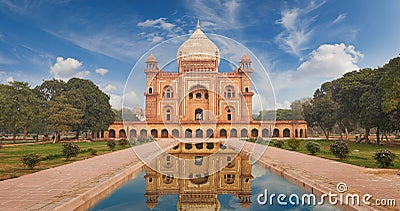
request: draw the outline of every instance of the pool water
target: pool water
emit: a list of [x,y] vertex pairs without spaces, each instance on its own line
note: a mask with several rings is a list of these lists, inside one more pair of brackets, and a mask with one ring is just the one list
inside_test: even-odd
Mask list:
[[[272,193],[279,194],[284,194],[289,197],[291,194],[295,194],[299,195],[301,200],[301,195],[308,193],[301,188],[277,175],[273,174],[258,164],[252,166],[252,173],[253,177],[252,184],[252,195],[251,200],[252,202],[247,209],[243,208],[238,198],[231,194],[218,194],[219,208],[221,210],[303,210],[341,210],[336,207],[324,204],[325,205],[290,205],[287,198],[288,205],[279,205],[276,200],[271,206],[269,201],[264,205],[259,204],[257,198],[259,194],[265,193],[265,189],[267,189],[270,196]],[[100,210],[150,210],[146,204],[146,198],[144,195],[146,192],[146,180],[144,177],[147,173],[143,171],[134,178],[105,198],[89,210],[95,211]],[[178,194],[173,194],[169,195],[163,195],[159,198],[157,203],[153,210],[177,210],[178,198]]]

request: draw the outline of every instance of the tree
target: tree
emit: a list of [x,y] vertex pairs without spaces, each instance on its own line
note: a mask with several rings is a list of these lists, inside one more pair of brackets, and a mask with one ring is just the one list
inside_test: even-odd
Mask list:
[[[81,123],[83,114],[82,115],[81,111],[74,107],[69,103],[64,95],[59,95],[51,100],[48,104],[48,108],[46,110],[47,119],[48,123],[48,128],[56,133],[56,138],[61,133],[65,131],[70,131],[73,125],[79,124]],[[57,139],[52,142],[55,143]]]
[[387,119],[384,123],[383,132],[392,132],[396,130],[399,130],[400,126],[400,120],[399,122],[400,116],[400,57],[397,57],[390,60],[387,64],[383,66],[383,73],[378,85],[378,86],[382,88],[382,95],[381,104],[382,110],[386,115]]
[[7,131],[12,132],[13,136],[14,143],[16,143],[16,135],[17,131],[23,129],[24,133],[24,140],[26,137],[28,127],[34,124],[34,116],[38,111],[39,101],[26,82],[11,82],[10,85],[2,85],[0,88],[0,107],[2,110],[0,117],[2,124],[7,130]]
[[303,104],[308,103],[313,99],[311,98],[301,98],[303,99],[293,101],[290,106],[291,108],[291,113],[292,119],[298,120],[302,120],[304,119],[303,112]]
[[114,112],[112,111],[111,106],[109,102],[110,98],[103,92],[91,81],[83,79],[76,78],[72,78],[67,82],[66,87],[66,95],[73,106],[81,112],[82,116],[82,121],[76,123],[71,126],[76,133],[76,137],[77,139],[82,131],[89,132],[99,132],[108,128],[108,126],[114,122],[115,118]]
[[314,94],[314,98],[308,103],[303,103],[303,114],[307,122],[308,126],[312,127],[316,126],[320,127],[323,131],[325,135],[327,140],[329,140],[329,135],[335,125],[337,121],[337,115],[338,107],[337,103],[332,100],[332,82],[325,82],[321,87],[321,88],[316,90]]

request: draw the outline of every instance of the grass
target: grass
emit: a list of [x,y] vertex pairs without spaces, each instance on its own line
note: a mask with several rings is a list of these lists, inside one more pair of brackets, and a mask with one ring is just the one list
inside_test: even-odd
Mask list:
[[[27,174],[50,168],[67,164],[72,162],[89,158],[95,156],[90,154],[89,148],[97,149],[97,155],[105,154],[110,152],[106,142],[79,142],[75,143],[81,148],[81,152],[76,158],[72,158],[68,161],[66,161],[62,153],[62,143],[52,144],[53,143],[37,144],[28,145],[12,146],[4,146],[0,150],[0,180],[18,177]],[[21,159],[24,154],[29,154],[27,153],[34,152],[40,154],[42,159],[39,165],[32,170],[29,169],[21,163]],[[124,149],[118,145],[114,149],[114,151]],[[130,146],[128,143],[124,148],[129,148]]]
[[[359,143],[351,142],[347,142],[349,146],[351,151],[347,158],[340,160],[333,155],[330,151],[330,145],[334,141],[319,140],[315,140],[320,144],[321,148],[320,152],[315,155],[319,157],[337,161],[355,165],[360,166],[371,168],[378,168],[378,165],[372,157],[375,152],[379,149],[388,149],[394,153],[398,156],[394,163],[394,166],[390,167],[391,168],[400,169],[400,147],[391,146],[393,147],[382,146],[371,144]],[[300,147],[295,151],[306,154],[310,154],[305,147],[308,140],[302,140]],[[286,139],[284,144],[283,149],[290,150],[290,148],[287,143]],[[273,146],[272,141],[271,141],[269,146]]]

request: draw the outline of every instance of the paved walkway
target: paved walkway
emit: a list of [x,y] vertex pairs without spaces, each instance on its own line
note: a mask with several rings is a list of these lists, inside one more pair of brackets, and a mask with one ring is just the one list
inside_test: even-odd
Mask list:
[[[75,162],[65,165],[22,176],[18,178],[0,181],[0,210],[15,210],[40,209],[55,200],[60,196],[65,195],[72,190],[89,183],[93,183],[93,180],[103,180],[109,178],[110,174],[116,173],[133,165],[140,162],[131,148],[95,157],[85,160]],[[150,144],[138,146],[146,151],[151,152],[149,156],[155,153],[151,148],[158,149]],[[172,142],[159,142],[162,148],[168,147]]]
[[[383,209],[400,210],[400,170],[396,169],[374,169],[361,167],[325,159],[314,156],[272,147],[268,147],[260,160],[263,163],[278,168],[282,172],[286,172],[291,175],[309,181],[317,186],[321,186],[325,190],[336,190],[336,185],[339,183],[345,183],[349,189],[344,193],[356,193],[360,195],[367,194],[372,194],[374,199],[395,199],[397,207],[373,207],[371,208]],[[246,143],[244,149],[249,152],[254,150],[253,143]]]
[[[139,162],[139,160],[130,148],[85,160],[23,176],[13,179],[6,180],[0,182],[0,204],[1,210],[13,210],[40,209],[53,199],[70,191],[79,188],[81,184],[87,184],[96,179],[107,178],[103,175],[111,175]],[[370,169],[333,161],[295,152],[269,147],[262,157],[260,161],[289,173],[293,176],[312,181],[316,184],[324,186],[329,189],[336,189],[336,184],[340,182],[346,183],[349,188],[348,192],[365,193],[373,194],[374,198],[389,199],[396,199],[397,206],[395,210],[399,210],[400,200],[400,181],[399,170],[386,170]],[[146,157],[153,157],[159,152],[152,150],[155,146],[149,145],[139,146],[140,151],[149,151]],[[162,148],[170,147],[172,142],[159,142]],[[253,143],[246,143],[245,150],[249,151],[253,148]],[[261,145],[255,148],[260,149]]]

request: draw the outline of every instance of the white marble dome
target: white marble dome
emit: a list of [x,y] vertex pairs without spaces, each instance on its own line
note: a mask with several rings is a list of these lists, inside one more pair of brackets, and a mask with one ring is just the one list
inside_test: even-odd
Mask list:
[[179,60],[183,59],[184,60],[190,60],[217,59],[219,64],[219,55],[220,53],[218,48],[203,32],[200,28],[200,26],[199,21],[196,28],[196,29],[189,39],[184,42],[179,48],[177,54],[177,59]]

